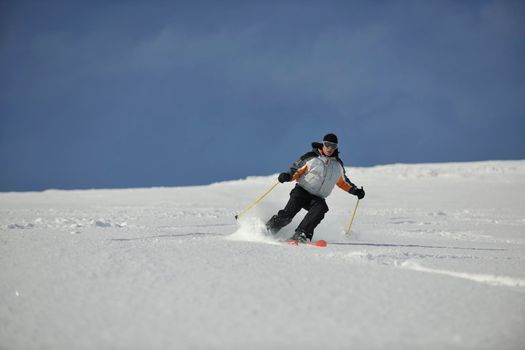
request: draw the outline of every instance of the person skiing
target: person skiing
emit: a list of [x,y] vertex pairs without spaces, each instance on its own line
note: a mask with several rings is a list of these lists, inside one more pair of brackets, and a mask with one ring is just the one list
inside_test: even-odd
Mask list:
[[275,234],[285,226],[289,224],[297,213],[302,209],[306,209],[308,212],[300,223],[291,239],[303,243],[313,239],[314,230],[322,220],[329,209],[324,198],[329,196],[336,184],[345,191],[356,196],[361,200],[365,195],[363,188],[359,188],[347,178],[343,163],[339,157],[338,140],[336,134],[330,133],[324,136],[322,143],[312,142],[312,151],[305,154],[292,164],[288,171],[279,174],[278,179],[279,183],[297,181],[296,185],[290,193],[290,198],[284,209],[280,210],[267,221],[266,228],[271,234]]

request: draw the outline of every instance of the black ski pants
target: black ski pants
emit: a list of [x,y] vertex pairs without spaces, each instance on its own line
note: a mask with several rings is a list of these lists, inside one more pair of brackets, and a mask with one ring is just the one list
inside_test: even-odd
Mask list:
[[266,225],[269,231],[275,234],[282,228],[290,223],[296,214],[302,209],[309,211],[295,230],[305,233],[307,237],[311,240],[313,236],[314,230],[324,217],[325,214],[329,209],[324,198],[313,195],[298,185],[297,185],[290,193],[290,198],[284,209],[279,211],[276,215],[272,216]]

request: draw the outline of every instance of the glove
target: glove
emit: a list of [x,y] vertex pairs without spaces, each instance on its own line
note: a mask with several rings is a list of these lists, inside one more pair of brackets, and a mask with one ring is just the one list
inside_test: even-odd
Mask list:
[[280,173],[278,177],[278,181],[281,183],[286,182],[288,182],[292,180],[292,176],[288,173],[282,172],[284,173]]
[[365,192],[361,186],[361,188],[357,188],[356,185],[349,190],[349,194],[350,193],[358,197],[358,199],[361,199],[365,197]]

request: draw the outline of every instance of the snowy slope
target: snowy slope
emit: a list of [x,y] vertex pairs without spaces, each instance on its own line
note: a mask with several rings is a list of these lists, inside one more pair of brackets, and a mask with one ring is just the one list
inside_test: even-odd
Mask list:
[[[351,237],[343,237],[356,198],[336,189],[328,200],[330,210],[314,236],[329,241],[328,248],[286,246],[261,235],[261,223],[285,204],[293,184],[281,184],[238,224],[233,216],[273,185],[276,176],[256,177],[198,187],[75,191],[47,191],[39,193],[0,193],[0,349],[248,349],[525,349],[525,161],[493,161],[474,163],[395,165],[346,169],[350,178],[368,191],[365,199],[361,201]],[[281,239],[291,235],[303,212],[280,235]]]

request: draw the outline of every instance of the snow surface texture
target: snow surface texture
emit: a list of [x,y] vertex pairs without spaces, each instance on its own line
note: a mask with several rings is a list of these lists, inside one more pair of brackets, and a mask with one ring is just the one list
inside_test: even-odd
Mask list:
[[[293,184],[281,184],[237,223],[233,217],[275,183],[276,175],[194,187],[115,190],[55,191],[0,194],[0,349],[476,349],[525,349],[525,161],[495,161],[475,163],[396,165],[346,169],[351,180],[366,188],[366,197],[360,204],[350,237],[343,236],[357,199],[337,188],[327,200],[330,210],[314,235],[329,242],[328,248],[288,246],[264,235],[264,221],[284,206]],[[278,235],[281,240],[291,236],[304,211]]]

